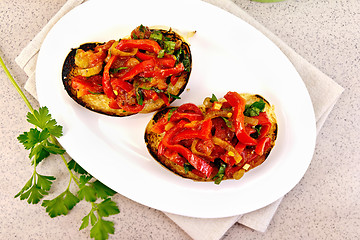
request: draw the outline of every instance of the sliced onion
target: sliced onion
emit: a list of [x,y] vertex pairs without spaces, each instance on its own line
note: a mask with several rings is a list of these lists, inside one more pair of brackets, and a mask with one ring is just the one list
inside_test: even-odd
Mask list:
[[248,124],[255,126],[258,125],[258,119],[253,118],[245,116],[244,117],[244,121],[247,125]]
[[80,49],[79,48],[76,52],[74,59],[75,61],[75,65],[81,68],[88,68],[90,64],[89,57],[93,53],[89,51],[85,52],[84,50]]
[[194,139],[191,146],[191,151],[195,154],[201,156],[208,156],[210,155],[210,151],[208,155],[204,153],[197,151],[196,146],[199,140],[200,139]]
[[234,154],[234,156],[233,156],[235,160],[236,164],[240,163],[242,159],[241,155],[238,152],[232,145],[225,141],[221,139],[216,137],[212,137],[212,139],[213,143],[223,148],[228,152],[230,152]]
[[102,70],[102,63],[100,63],[95,66],[90,68],[84,68],[86,69],[79,68],[78,70],[78,74],[85,77],[89,77],[97,74]]
[[245,172],[245,170],[244,169],[240,169],[240,170],[234,173],[233,176],[234,179],[239,180],[242,176],[243,178],[243,176]]
[[212,119],[218,117],[230,117],[227,115],[231,112],[224,110],[221,110],[217,111],[209,111],[207,114],[206,112],[205,119],[210,119],[208,118]]

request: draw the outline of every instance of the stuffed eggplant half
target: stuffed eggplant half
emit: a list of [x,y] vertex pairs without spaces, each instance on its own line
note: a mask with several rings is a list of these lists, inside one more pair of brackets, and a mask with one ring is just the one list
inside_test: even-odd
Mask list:
[[145,136],[145,142],[150,153],[159,163],[180,176],[198,181],[213,181],[217,184],[226,179],[240,179],[248,171],[263,163],[274,146],[277,135],[277,123],[274,108],[262,96],[249,94],[241,94],[234,92],[228,92],[221,100],[214,96],[205,98],[203,105],[197,106],[191,103],[187,103],[177,107],[168,107],[156,113],[146,127]]
[[126,116],[138,113],[147,113],[158,110],[169,105],[183,92],[189,80],[192,64],[190,48],[182,36],[170,29],[154,29],[141,25],[132,31],[129,38],[109,41],[104,43],[86,43],[77,48],[70,51],[64,63],[62,71],[62,80],[67,93],[78,103],[87,108],[100,113],[117,116]]

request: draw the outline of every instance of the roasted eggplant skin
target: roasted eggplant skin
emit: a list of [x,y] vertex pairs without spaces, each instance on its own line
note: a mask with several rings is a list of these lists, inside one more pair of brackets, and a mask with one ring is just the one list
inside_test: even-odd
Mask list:
[[[85,51],[94,50],[96,46],[101,45],[105,43],[93,42],[89,43],[85,43],[76,48],[71,49],[64,62],[62,70],[62,81],[67,94],[76,102],[80,105],[92,111],[107,115],[120,117],[129,116],[137,113],[122,110],[124,109],[114,109],[109,106],[110,99],[103,93],[99,94],[89,94],[78,98],[77,91],[72,86],[72,80],[77,74],[77,67],[75,63],[75,55],[79,48]],[[179,60],[183,61],[186,56],[186,70],[181,73],[175,85],[170,84],[170,78],[166,79],[169,86],[166,93],[171,96],[168,103],[166,103],[160,98],[156,100],[148,99],[143,102],[144,108],[138,113],[146,113],[153,112],[165,107],[177,99],[185,89],[189,81],[192,68],[192,58],[190,48],[190,46],[180,34],[170,29],[169,30],[163,29],[150,29],[151,32],[155,31],[159,31],[170,41],[181,43],[180,47],[182,54]],[[103,75],[103,70],[99,74]],[[104,61],[103,68],[106,64]]]
[[[164,137],[164,133],[156,133],[152,131],[153,127],[169,112],[173,112],[176,107],[168,107],[159,111],[153,115],[153,118],[149,122],[146,128],[144,136],[144,140],[146,144],[148,150],[152,157],[159,163],[164,167],[174,173],[184,178],[189,179],[196,181],[205,182],[214,181],[216,172],[209,178],[201,176],[190,171],[185,170],[184,166],[180,166],[163,155],[159,154],[159,145]],[[274,109],[265,98],[259,95],[249,94],[245,93],[240,95],[246,99],[247,105],[257,101],[262,101],[266,103],[265,111],[271,123],[271,127],[268,132],[266,136],[271,139],[270,146],[263,154],[262,156],[255,159],[248,163],[249,164],[244,171],[244,173],[262,164],[268,157],[272,149],[274,148],[277,137],[278,130],[278,126]],[[216,159],[215,161],[211,163],[215,168],[220,168],[221,162],[223,163],[220,159]],[[235,176],[228,176],[224,175],[222,180],[235,179]],[[198,107],[205,113],[206,111],[204,104]]]

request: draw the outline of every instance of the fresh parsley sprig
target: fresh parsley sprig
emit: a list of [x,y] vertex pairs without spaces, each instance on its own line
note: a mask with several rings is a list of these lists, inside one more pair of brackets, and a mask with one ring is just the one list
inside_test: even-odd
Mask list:
[[[52,154],[59,155],[66,167],[70,176],[68,185],[64,191],[53,199],[42,201],[42,205],[51,218],[67,214],[80,200],[85,200],[91,204],[91,210],[83,219],[79,230],[86,228],[91,223],[90,237],[97,240],[108,239],[109,234],[114,234],[115,229],[113,222],[105,220],[104,218],[119,213],[120,211],[116,204],[111,198],[116,192],[106,186],[99,181],[95,179],[73,160],[67,161],[64,156],[65,151],[55,140],[63,135],[62,128],[51,115],[47,107],[40,107],[39,110],[34,110],[30,103],[12,76],[0,56],[0,64],[11,82],[30,110],[27,116],[27,121],[35,126],[29,130],[19,135],[17,139],[26,149],[30,151],[29,158],[33,167],[33,172],[30,178],[23,187],[15,196],[32,204],[37,204],[50,192],[52,184],[57,179],[53,176],[48,176],[37,173],[37,166],[44,160]],[[69,190],[72,182],[78,187],[78,191],[74,193]]]

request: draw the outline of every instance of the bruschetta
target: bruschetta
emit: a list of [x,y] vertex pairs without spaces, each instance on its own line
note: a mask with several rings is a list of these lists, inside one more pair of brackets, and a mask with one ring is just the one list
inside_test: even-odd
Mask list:
[[118,40],[113,40],[103,43],[86,43],[77,48],[72,49],[65,59],[62,71],[62,78],[64,86],[69,96],[81,105],[91,110],[108,115],[119,116],[127,116],[139,113],[149,113],[170,105],[184,90],[189,80],[192,67],[192,59],[189,45],[180,34],[170,29],[156,29],[140,25],[132,31],[129,37]]
[[169,107],[157,112],[148,124],[145,133],[145,142],[150,153],[159,163],[180,176],[198,181],[213,181],[217,184],[226,179],[240,179],[248,171],[262,164],[269,155],[275,144],[277,133],[277,122],[274,107],[260,95],[246,94],[240,94],[236,92],[228,92],[223,98],[219,99],[214,95],[206,98],[200,107],[188,102],[178,107]]

